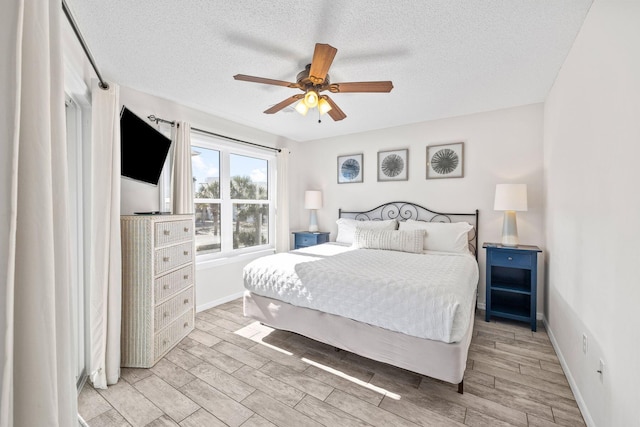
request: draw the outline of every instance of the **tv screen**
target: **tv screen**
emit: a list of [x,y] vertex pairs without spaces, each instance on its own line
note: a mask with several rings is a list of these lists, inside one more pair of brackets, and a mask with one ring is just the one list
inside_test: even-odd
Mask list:
[[121,175],[136,180],[157,185],[171,144],[171,139],[166,137],[148,123],[139,117],[123,105],[120,116],[121,134]]

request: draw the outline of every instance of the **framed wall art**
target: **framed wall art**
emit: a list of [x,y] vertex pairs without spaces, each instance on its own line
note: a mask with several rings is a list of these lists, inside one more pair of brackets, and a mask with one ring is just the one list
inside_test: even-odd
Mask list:
[[399,181],[408,180],[408,149],[399,149],[401,150],[383,151],[378,152],[378,181]]
[[445,178],[461,178],[464,176],[463,161],[464,157],[463,146],[463,142],[444,144],[426,146],[426,179]]
[[363,153],[358,154],[338,156],[337,161],[337,181],[339,184],[348,183],[363,183]]

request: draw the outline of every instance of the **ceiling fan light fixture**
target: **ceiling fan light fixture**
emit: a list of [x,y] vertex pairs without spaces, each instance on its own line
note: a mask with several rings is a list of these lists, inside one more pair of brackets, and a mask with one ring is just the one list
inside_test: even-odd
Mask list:
[[392,81],[361,81],[336,83],[330,81],[328,71],[338,50],[328,44],[316,43],[312,59],[303,70],[298,73],[295,82],[286,81],[241,74],[238,74],[232,77],[237,80],[298,89],[303,92],[287,98],[262,112],[266,114],[274,114],[295,104],[295,109],[302,115],[306,115],[310,109],[318,108],[319,116],[328,113],[333,121],[341,121],[347,117],[338,105],[327,95],[320,95],[321,92],[328,91],[332,93],[389,93],[393,88]]
[[321,115],[323,115],[330,111],[332,107],[326,99],[322,98],[320,98],[318,102],[318,109]]
[[300,101],[299,101],[295,107],[295,110],[300,114],[304,116],[306,116],[306,115],[309,110],[309,108],[304,101],[306,101],[304,99]]
[[315,108],[318,104],[318,100],[319,98],[317,92],[313,90],[309,90],[305,95],[304,100],[304,102],[308,108]]

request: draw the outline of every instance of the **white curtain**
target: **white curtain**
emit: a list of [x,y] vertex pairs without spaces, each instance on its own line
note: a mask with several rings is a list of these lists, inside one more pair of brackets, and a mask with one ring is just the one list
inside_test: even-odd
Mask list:
[[76,393],[72,351],[70,307],[70,260],[68,198],[63,73],[60,31],[61,1],[23,1],[3,2],[0,18],[0,47],[3,57],[0,69],[0,220],[0,427],[77,425]]
[[108,91],[98,87],[98,82],[94,81],[92,87],[92,136],[91,147],[90,220],[91,236],[89,257],[90,317],[89,321],[90,335],[90,348],[89,377],[95,388],[104,388],[118,381],[120,373],[121,281],[120,194],[120,150],[119,87],[110,81]]
[[174,133],[171,181],[171,186],[172,214],[190,214],[194,212],[194,188],[191,158],[191,140],[190,136],[191,128],[190,124],[185,122],[178,122]]
[[277,185],[276,192],[277,196],[276,207],[276,252],[284,252],[289,251],[290,247],[289,212],[289,203],[288,174],[289,151],[284,147],[277,155]]

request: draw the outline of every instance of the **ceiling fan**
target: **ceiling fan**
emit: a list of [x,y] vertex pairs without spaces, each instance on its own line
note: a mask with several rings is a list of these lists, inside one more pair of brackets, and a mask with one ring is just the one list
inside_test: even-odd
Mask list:
[[332,93],[377,92],[390,92],[393,87],[392,81],[376,81],[331,83],[329,78],[328,71],[337,52],[337,49],[327,44],[316,43],[312,61],[298,74],[295,83],[241,74],[234,75],[234,79],[244,81],[281,86],[302,90],[304,94],[296,94],[263,111],[267,114],[273,114],[296,102],[300,101],[295,107],[298,112],[305,116],[310,108],[318,108],[321,115],[327,113],[335,122],[346,118],[346,114],[341,110],[329,96],[320,92],[328,91]]

